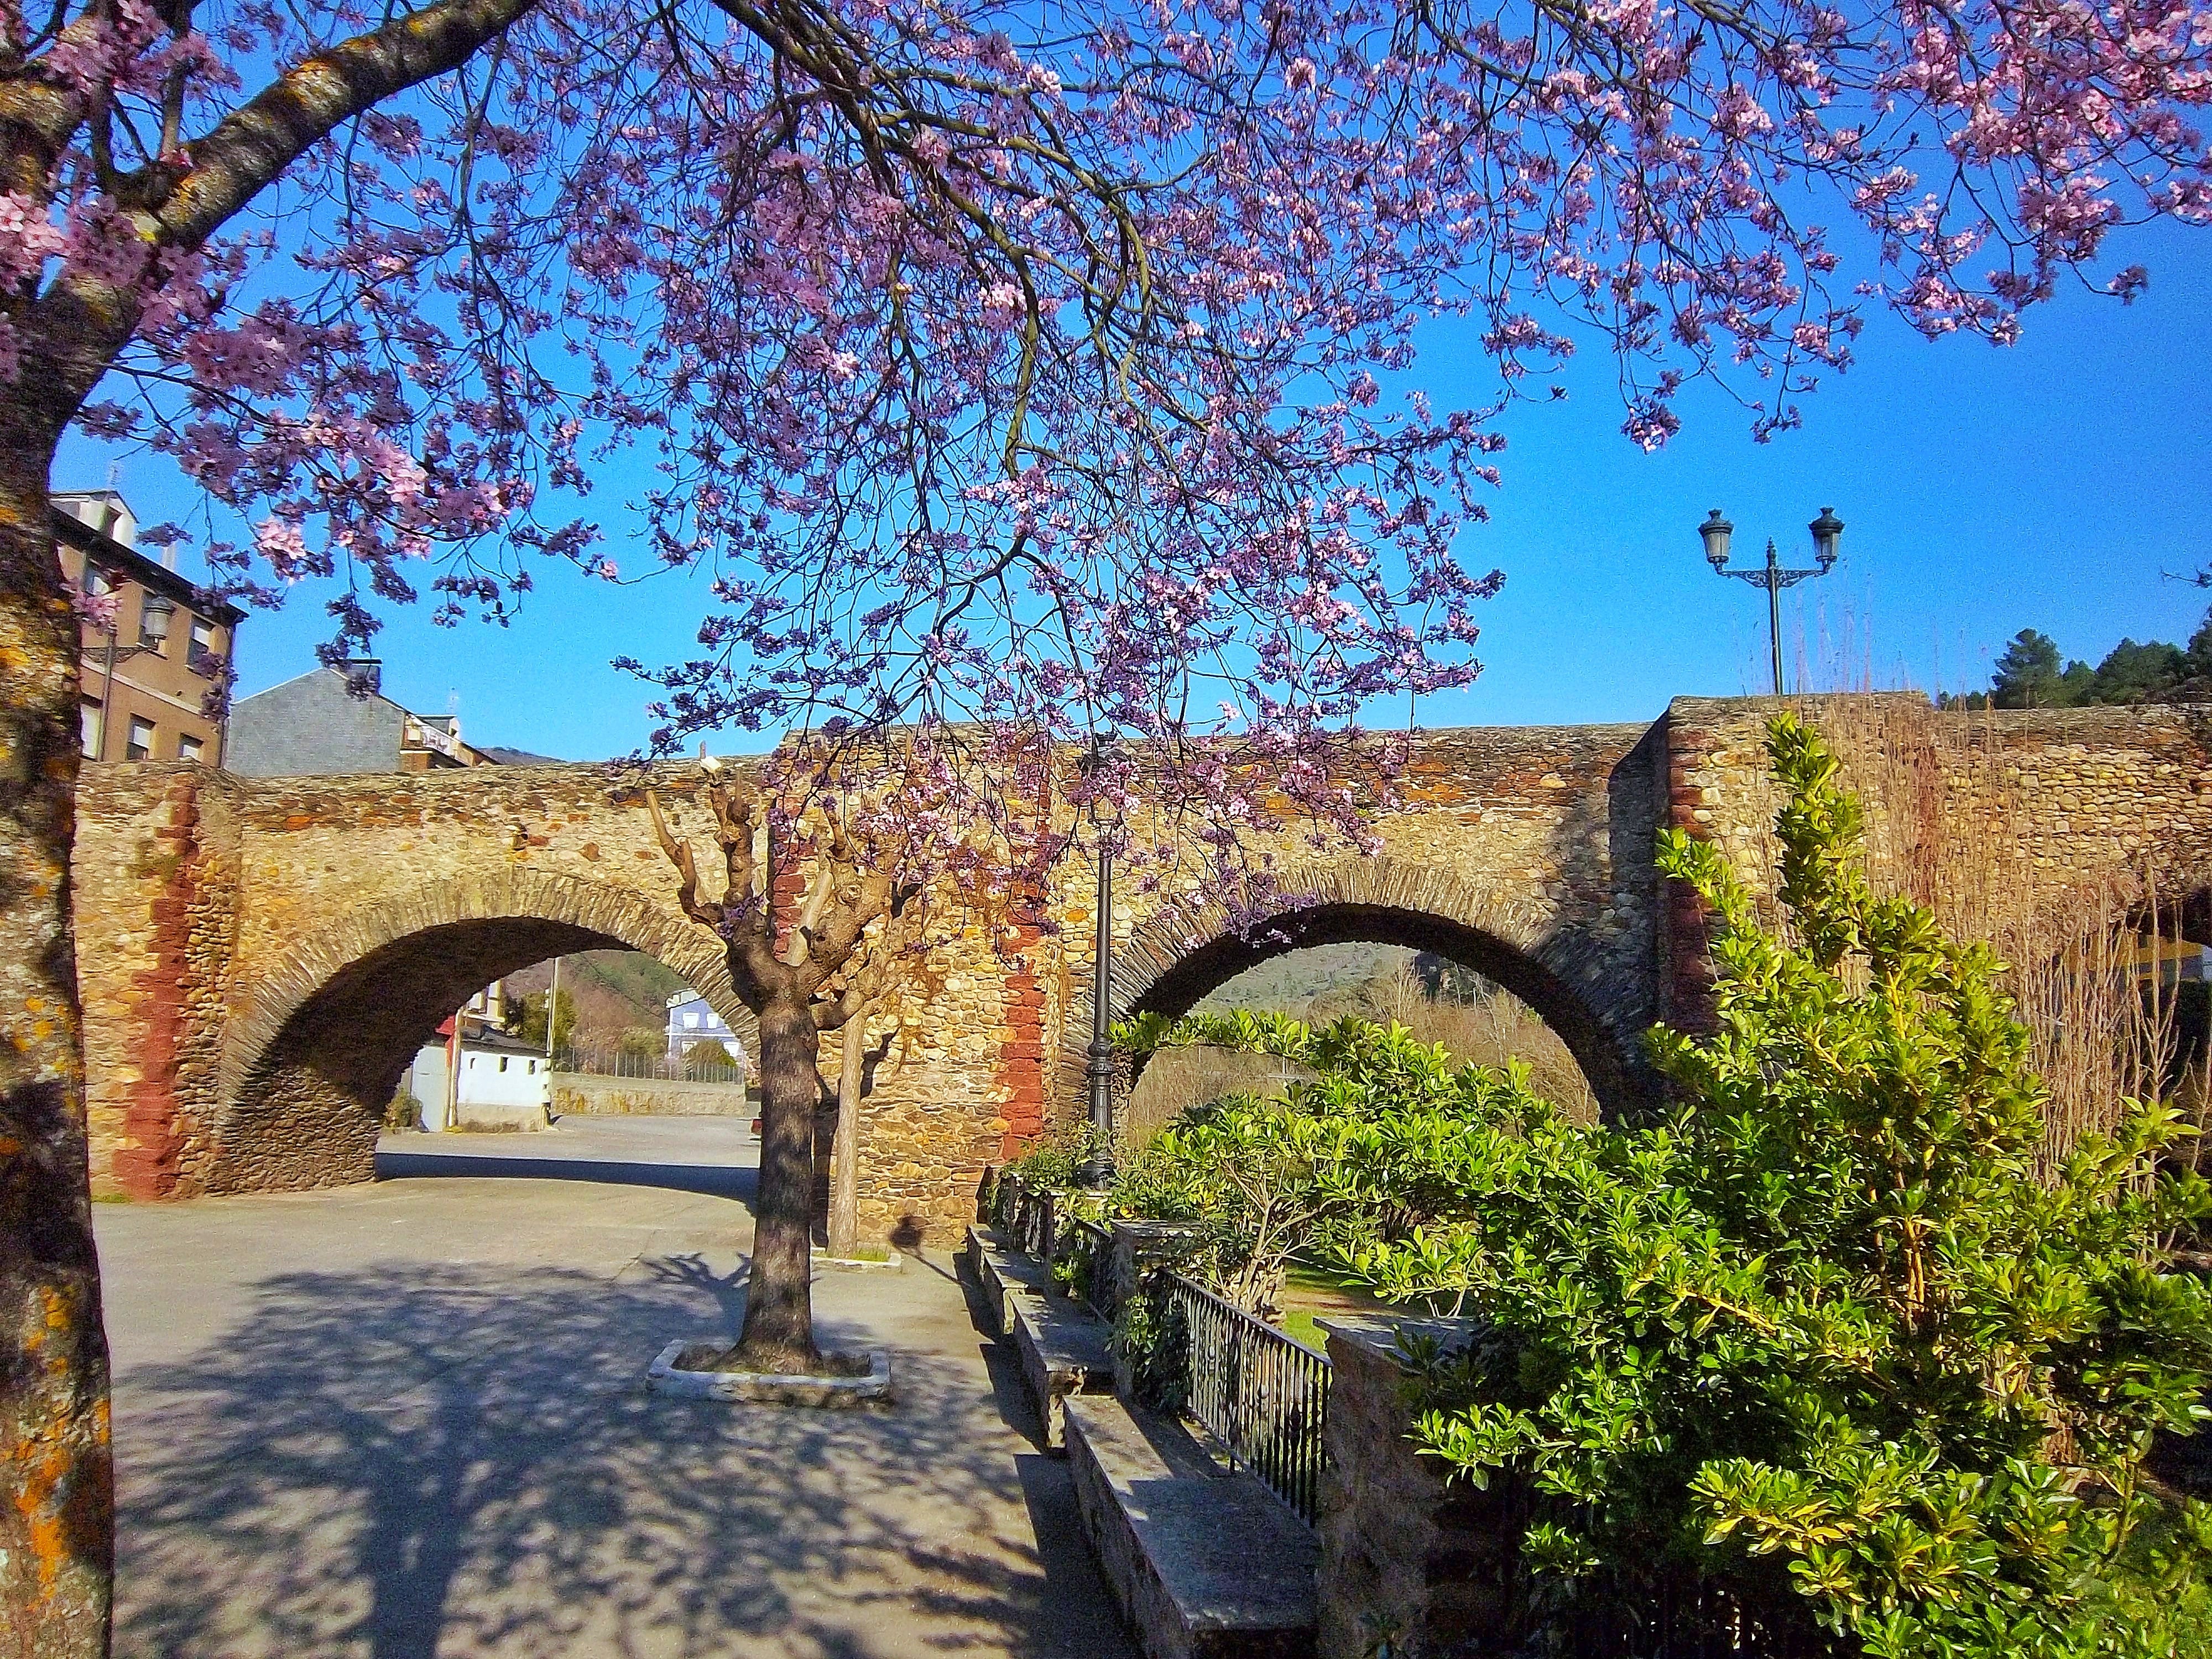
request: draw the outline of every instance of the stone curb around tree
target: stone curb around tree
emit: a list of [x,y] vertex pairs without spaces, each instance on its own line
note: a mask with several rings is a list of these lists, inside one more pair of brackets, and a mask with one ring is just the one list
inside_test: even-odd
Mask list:
[[[890,1359],[884,1351],[871,1351],[865,1355],[870,1368],[865,1376],[828,1376],[686,1369],[679,1362],[703,1350],[711,1354],[720,1345],[713,1339],[678,1339],[667,1343],[647,1370],[647,1389],[675,1397],[839,1409],[891,1401]],[[857,1358],[861,1355],[824,1354],[829,1359]]]
[[866,1257],[840,1257],[829,1255],[817,1248],[811,1253],[811,1262],[815,1268],[842,1272],[900,1272],[905,1268],[906,1258],[901,1252],[891,1250],[888,1260],[879,1260]]

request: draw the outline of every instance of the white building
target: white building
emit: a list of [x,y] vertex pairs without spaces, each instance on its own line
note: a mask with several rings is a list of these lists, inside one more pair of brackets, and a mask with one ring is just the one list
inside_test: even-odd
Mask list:
[[[550,1061],[540,1048],[489,1026],[473,1030],[465,1019],[463,1033],[456,1042],[448,1021],[440,1040],[422,1048],[410,1073],[409,1087],[421,1106],[422,1127],[430,1130],[482,1127],[544,1127],[547,1122],[550,1100]],[[447,1086],[449,1054],[458,1058],[458,1070],[451,1096]]]
[[667,1000],[666,1057],[672,1060],[681,1060],[692,1045],[702,1042],[720,1042],[739,1066],[745,1065],[745,1053],[732,1029],[702,995],[686,988]]

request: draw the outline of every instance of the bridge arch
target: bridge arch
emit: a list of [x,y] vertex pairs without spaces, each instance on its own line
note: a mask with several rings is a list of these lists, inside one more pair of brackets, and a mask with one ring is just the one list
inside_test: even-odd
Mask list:
[[757,1046],[753,1018],[735,996],[718,942],[678,913],[626,888],[518,866],[427,881],[410,892],[358,908],[288,949],[232,1014],[218,1070],[216,1113],[204,1164],[210,1192],[287,1189],[369,1178],[381,1116],[414,1055],[447,1016],[490,981],[550,957],[596,949],[634,949],[655,957],[702,993],[753,1053]]
[[[1356,942],[1395,945],[1437,953],[1479,972],[1527,1004],[1566,1044],[1607,1116],[1633,1113],[1651,1103],[1656,1082],[1641,1053],[1640,1032],[1651,1018],[1640,997],[1616,984],[1620,959],[1603,940],[1561,927],[1549,904],[1507,902],[1446,869],[1382,854],[1290,873],[1280,883],[1286,897],[1270,915],[1238,916],[1219,903],[1178,910],[1139,927],[1115,957],[1109,1014],[1116,1021],[1150,1012],[1176,1018],[1243,969],[1308,946]],[[1071,999],[1064,1051],[1079,1081],[1091,1029],[1091,998]]]

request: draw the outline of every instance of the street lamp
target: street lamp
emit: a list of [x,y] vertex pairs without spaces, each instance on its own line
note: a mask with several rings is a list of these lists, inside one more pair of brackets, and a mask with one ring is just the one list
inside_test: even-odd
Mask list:
[[1086,812],[1098,840],[1092,1026],[1086,1069],[1090,1102],[1091,1146],[1078,1175],[1085,1186],[1101,1189],[1112,1180],[1113,1085],[1116,1071],[1115,1052],[1109,1030],[1112,936],[1111,832],[1119,823],[1119,811],[1113,803],[1102,800],[1097,788],[1104,757],[1104,741],[1095,733],[1081,768],[1092,789]]
[[1784,569],[1779,565],[1776,546],[1771,538],[1766,542],[1765,567],[1748,569],[1728,569],[1732,526],[1717,507],[1698,527],[1705,556],[1717,573],[1765,587],[1770,599],[1770,632],[1774,694],[1784,695],[1783,659],[1779,640],[1779,592],[1802,581],[1828,574],[1839,556],[1840,537],[1844,526],[1831,507],[1822,507],[1820,516],[1808,526],[1814,544],[1818,569]]

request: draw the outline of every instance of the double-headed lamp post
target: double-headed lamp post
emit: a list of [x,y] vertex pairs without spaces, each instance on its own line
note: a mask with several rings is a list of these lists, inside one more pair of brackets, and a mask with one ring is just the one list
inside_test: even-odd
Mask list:
[[1728,569],[1733,526],[1717,507],[1699,526],[1705,555],[1717,573],[1765,587],[1770,599],[1770,632],[1774,694],[1784,695],[1783,659],[1779,639],[1779,592],[1785,588],[1829,573],[1839,556],[1840,537],[1844,526],[1831,507],[1822,507],[1820,516],[1809,524],[1818,569],[1785,569],[1779,565],[1776,546],[1771,538],[1766,542],[1765,567],[1748,569]]
[[1094,788],[1086,811],[1097,838],[1097,866],[1092,1033],[1086,1056],[1091,1144],[1078,1177],[1087,1187],[1103,1188],[1112,1180],[1113,1088],[1117,1060],[1109,1028],[1112,934],[1112,833],[1119,823],[1118,808],[1097,794],[1097,781],[1103,764],[1103,741],[1095,736],[1083,767]]

